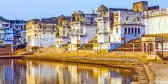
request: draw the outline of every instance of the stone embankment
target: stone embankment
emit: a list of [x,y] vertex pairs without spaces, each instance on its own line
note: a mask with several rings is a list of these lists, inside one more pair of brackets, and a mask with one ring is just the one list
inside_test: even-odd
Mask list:
[[149,81],[148,78],[146,71],[142,64],[140,63],[138,59],[121,58],[113,58],[105,56],[101,57],[103,56],[94,57],[78,56],[25,56],[24,58],[26,59],[41,60],[54,61],[59,62],[63,62],[61,61],[66,62],[78,63],[93,64],[105,66],[114,67],[129,68],[135,70],[137,73],[137,77],[139,81],[140,82],[133,82],[136,84],[148,84]]

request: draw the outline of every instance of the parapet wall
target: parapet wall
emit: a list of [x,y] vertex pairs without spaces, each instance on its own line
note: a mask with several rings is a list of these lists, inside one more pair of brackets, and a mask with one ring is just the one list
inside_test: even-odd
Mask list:
[[168,8],[163,8],[161,9],[154,10],[146,11],[144,12],[144,16],[147,17],[159,16],[163,15],[167,15],[168,13]]

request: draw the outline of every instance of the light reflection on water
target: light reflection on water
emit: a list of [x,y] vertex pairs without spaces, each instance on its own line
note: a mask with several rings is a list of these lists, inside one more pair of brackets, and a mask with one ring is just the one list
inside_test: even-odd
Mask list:
[[130,84],[133,78],[132,77],[136,75],[133,70],[121,68],[108,67],[104,67],[96,65],[90,65],[66,63],[51,62],[37,61],[33,61],[15,60],[0,60],[0,84]]

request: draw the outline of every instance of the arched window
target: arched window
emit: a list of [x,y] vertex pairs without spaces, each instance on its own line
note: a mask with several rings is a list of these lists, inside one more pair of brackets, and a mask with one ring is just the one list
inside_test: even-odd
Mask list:
[[127,28],[125,26],[124,33],[127,34]]
[[137,28],[135,28],[135,34],[137,34]]
[[118,33],[118,28],[116,28],[116,33]]
[[81,33],[83,33],[83,29],[81,27]]
[[128,34],[130,34],[130,28],[128,28]]
[[140,21],[140,17],[137,17],[137,21]]
[[126,21],[130,20],[129,19],[128,15],[126,18]]
[[131,28],[131,34],[134,34],[134,28]]
[[140,28],[138,28],[138,34],[140,34],[141,30],[140,32]]
[[80,17],[79,18],[78,16],[77,21],[80,21]]
[[75,21],[75,17],[72,17],[72,22],[74,22]]

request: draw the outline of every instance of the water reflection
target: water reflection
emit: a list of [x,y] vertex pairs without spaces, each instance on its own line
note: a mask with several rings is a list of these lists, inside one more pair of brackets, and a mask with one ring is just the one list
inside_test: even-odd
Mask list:
[[24,64],[20,64],[16,62],[13,61],[15,60],[1,60],[0,63],[0,84],[26,84],[26,65]]
[[132,70],[128,69],[119,68],[115,68],[89,65],[80,64],[60,63],[50,62],[36,61],[32,61],[14,60],[1,60],[0,63],[0,84],[130,84],[131,81],[133,81],[132,78],[135,74]]

